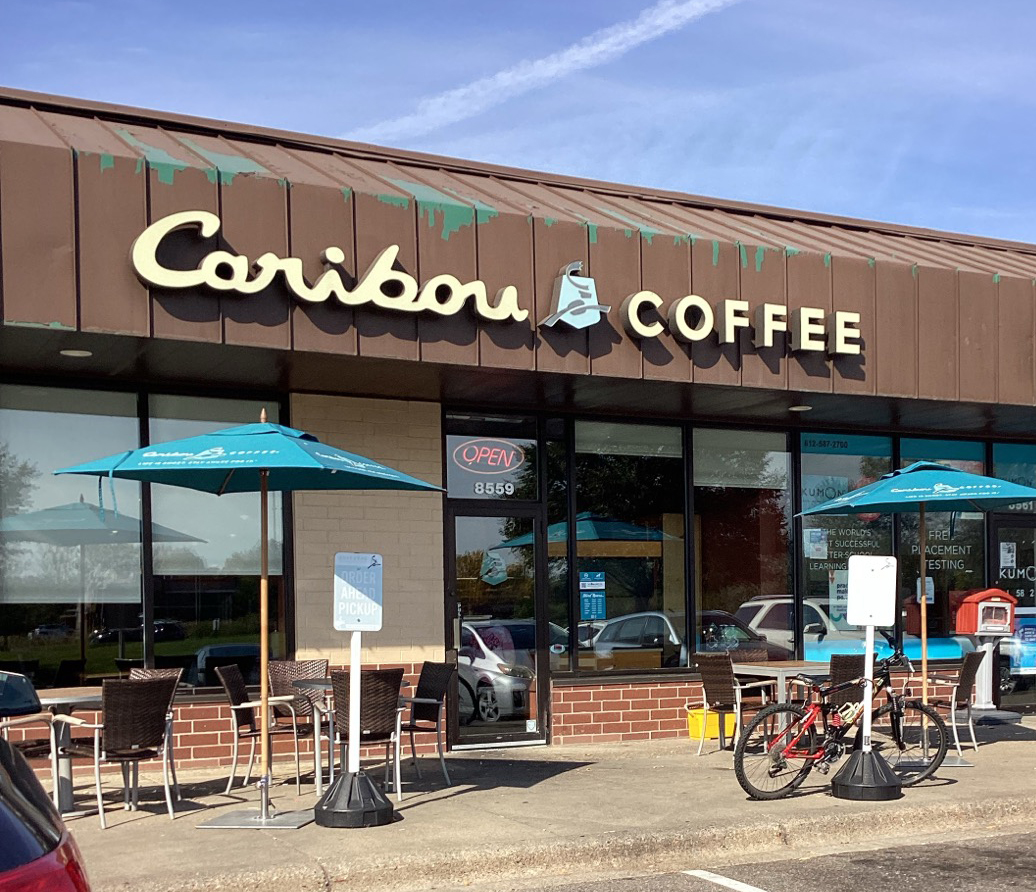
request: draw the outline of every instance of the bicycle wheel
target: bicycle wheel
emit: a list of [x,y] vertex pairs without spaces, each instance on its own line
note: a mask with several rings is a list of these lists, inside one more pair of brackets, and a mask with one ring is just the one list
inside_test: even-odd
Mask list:
[[798,706],[786,704],[773,704],[761,710],[744,730],[735,749],[734,758],[735,775],[741,787],[752,799],[763,800],[778,799],[789,795],[800,785],[812,769],[814,762],[809,756],[817,752],[816,735],[812,726],[805,727],[806,711]]
[[933,707],[916,702],[902,702],[900,712],[893,703],[887,703],[872,713],[871,745],[874,751],[880,752],[904,786],[911,786],[933,775],[944,759],[948,743],[948,728]]

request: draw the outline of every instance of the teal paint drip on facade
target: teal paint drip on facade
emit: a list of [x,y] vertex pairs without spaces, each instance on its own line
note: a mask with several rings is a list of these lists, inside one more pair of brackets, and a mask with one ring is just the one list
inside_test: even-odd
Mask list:
[[352,193],[352,189],[349,187],[341,187],[341,192],[343,196],[344,201],[347,203],[351,201]]
[[644,223],[626,215],[619,211],[611,207],[598,207],[599,210],[621,221],[630,225],[634,230],[639,231],[641,235],[647,242],[650,245],[654,236],[659,235],[661,231]]
[[826,252],[823,256],[823,261],[826,269],[831,267],[832,256],[830,252]]
[[585,225],[588,232],[590,244],[597,244],[598,238],[598,225],[592,223],[586,222],[582,225]]
[[993,280],[994,284],[999,284],[1001,279],[1001,274],[996,272],[993,276]]
[[801,253],[800,249],[790,246],[785,246],[785,253],[787,257],[795,256]]
[[235,176],[239,174],[269,174],[268,169],[252,159],[242,156],[217,152],[203,148],[186,137],[180,137],[181,141],[202,157],[214,165],[214,169],[206,170],[206,174],[210,182],[215,183],[218,175],[220,185],[231,185]]
[[441,236],[443,240],[449,240],[450,236],[464,227],[469,227],[475,223],[475,209],[472,205],[460,202],[454,197],[424,184],[397,178],[386,178],[389,182],[412,195],[417,203],[419,219],[427,215],[429,229],[436,227],[436,214],[440,215],[441,223]]
[[376,196],[379,202],[393,206],[405,209],[409,208],[410,203],[410,199],[404,196],[399,196],[388,194],[380,194]]
[[755,256],[755,269],[757,273],[761,271],[765,259],[766,249],[764,246],[757,246]]
[[740,262],[743,269],[747,269],[748,262],[746,246],[739,241],[735,243],[738,249],[740,258]]
[[720,253],[720,244],[718,240],[712,240],[712,265],[715,267],[719,265]]
[[[156,173],[160,183],[172,186],[176,174],[187,169],[190,165],[173,157],[166,151],[142,142],[125,129],[116,128],[115,133],[128,144],[142,152],[147,163]],[[136,170],[138,174],[143,169],[143,161],[138,160]]]
[[103,172],[109,169],[113,169],[115,165],[113,154],[101,153],[99,157],[100,161],[100,171]]

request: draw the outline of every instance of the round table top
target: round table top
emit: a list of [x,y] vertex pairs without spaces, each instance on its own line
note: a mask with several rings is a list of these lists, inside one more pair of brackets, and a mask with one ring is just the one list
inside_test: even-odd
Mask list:
[[56,708],[78,706],[95,703],[100,705],[102,694],[102,688],[98,686],[80,686],[62,688],[44,689],[37,692],[41,703],[44,707]]

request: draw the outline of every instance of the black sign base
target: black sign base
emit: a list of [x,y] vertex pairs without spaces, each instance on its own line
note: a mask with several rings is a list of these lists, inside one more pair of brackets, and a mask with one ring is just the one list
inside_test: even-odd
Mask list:
[[340,828],[380,826],[390,823],[393,819],[394,810],[392,805],[379,786],[362,771],[355,774],[343,773],[338,776],[314,808],[314,819],[316,824],[326,827]]
[[837,798],[852,800],[882,801],[897,799],[903,795],[900,779],[892,770],[880,753],[873,751],[867,752],[857,750],[852,752],[847,762],[832,779],[832,794]]

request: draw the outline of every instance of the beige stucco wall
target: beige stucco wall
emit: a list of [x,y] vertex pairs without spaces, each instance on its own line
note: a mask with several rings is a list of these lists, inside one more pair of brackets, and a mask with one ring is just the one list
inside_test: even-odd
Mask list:
[[[328,658],[334,666],[347,664],[349,635],[332,629],[333,558],[336,552],[378,552],[384,556],[384,629],[362,635],[364,663],[414,663],[443,657],[443,503],[441,494],[381,491],[303,492],[293,494],[296,595],[296,650],[298,658]],[[441,408],[434,403],[295,394],[291,398],[291,424],[338,448],[370,457],[430,483],[442,483]]]

